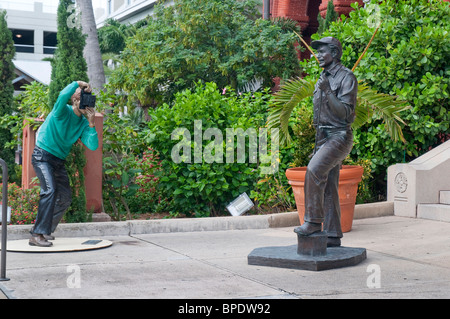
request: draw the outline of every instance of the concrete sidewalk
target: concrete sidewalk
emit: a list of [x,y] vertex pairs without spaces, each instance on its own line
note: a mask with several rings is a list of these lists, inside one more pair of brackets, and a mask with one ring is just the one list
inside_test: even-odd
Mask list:
[[[241,219],[241,227],[233,226],[195,226],[195,231],[150,232],[133,231],[123,234],[110,226],[111,234],[104,229],[101,234],[88,234],[83,230],[77,235],[112,240],[114,245],[103,249],[87,251],[62,253],[29,253],[7,252],[7,276],[10,280],[0,284],[8,298],[86,298],[90,299],[113,298],[163,298],[167,299],[218,298],[392,298],[450,298],[450,223],[393,216],[355,219],[352,231],[344,234],[342,245],[353,247],[363,247],[367,249],[367,259],[356,266],[318,272],[247,265],[247,255],[257,247],[295,245],[297,240],[292,226],[287,227],[279,221],[270,227],[267,222]],[[226,223],[234,223],[231,218]],[[284,218],[290,218],[288,212]]]

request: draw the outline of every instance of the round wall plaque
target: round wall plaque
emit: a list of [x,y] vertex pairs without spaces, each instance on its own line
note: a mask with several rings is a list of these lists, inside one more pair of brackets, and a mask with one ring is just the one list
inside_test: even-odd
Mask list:
[[397,174],[394,180],[395,186],[397,191],[401,193],[403,193],[406,191],[408,184],[406,174],[405,174],[402,172],[401,172]]

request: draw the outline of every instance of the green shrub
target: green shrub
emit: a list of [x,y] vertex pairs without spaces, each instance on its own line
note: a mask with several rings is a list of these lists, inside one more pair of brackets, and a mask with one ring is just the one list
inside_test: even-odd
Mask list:
[[143,152],[142,156],[137,156],[136,161],[136,167],[140,170],[135,179],[135,183],[138,187],[137,192],[127,197],[127,199],[130,211],[134,214],[140,214],[164,212],[170,204],[169,200],[160,189],[158,186],[160,177],[156,176],[161,174],[161,162],[156,151],[149,147],[146,151]]
[[132,101],[138,100],[141,106],[148,107],[164,102],[170,102],[176,93],[188,88],[192,89],[198,80],[217,83],[220,88],[230,86],[235,89],[242,88],[254,84],[255,80],[262,80],[264,87],[274,87],[273,79],[277,77],[288,78],[299,73],[298,61],[295,49],[295,35],[292,30],[298,30],[295,24],[281,19],[273,20],[263,20],[257,8],[258,1],[252,0],[237,1],[233,0],[175,0],[173,5],[167,6],[163,3],[155,6],[154,15],[148,19],[147,25],[137,30],[135,35],[129,38],[121,55],[121,66],[112,74],[110,81],[114,89],[122,89]]
[[[28,224],[34,224],[37,213],[38,207],[40,187],[39,186],[35,186],[29,189],[23,189],[15,183],[9,183],[8,186],[8,206],[11,207],[11,224],[15,225]],[[0,182],[0,190],[4,186]]]
[[[138,108],[126,115],[120,115],[117,111],[108,113],[105,117],[103,131],[103,195],[106,211],[116,220],[122,220],[122,214],[126,213],[127,217],[131,219],[131,211],[129,207],[128,199],[133,198],[140,187],[135,183],[137,175],[141,172],[138,161],[141,154],[146,148],[146,146],[141,135],[145,128],[142,110]],[[104,106],[108,110],[112,109]]]
[[[10,114],[14,111],[13,106],[13,98],[14,90],[13,81],[15,77],[13,59],[15,54],[15,50],[11,32],[8,28],[6,18],[6,10],[0,10],[0,117],[8,116]],[[0,158],[2,158],[10,169],[9,177],[10,181],[16,179],[15,172],[12,168],[14,164],[14,150],[10,148],[4,147],[7,143],[10,143],[14,136],[10,129],[8,127],[4,128],[0,127]]]
[[[173,106],[165,104],[149,113],[152,119],[148,124],[150,131],[147,139],[152,148],[158,151],[161,161],[161,169],[158,175],[159,179],[159,184],[165,196],[170,197],[173,201],[172,211],[188,215],[203,216],[218,215],[224,212],[225,205],[243,192],[250,192],[259,176],[258,163],[250,163],[249,138],[245,142],[245,155],[241,158],[236,158],[237,139],[226,141],[226,129],[239,129],[245,130],[250,129],[256,131],[265,124],[267,103],[270,96],[267,92],[261,93],[250,93],[239,95],[227,87],[220,93],[215,83],[198,84],[194,90],[186,90],[176,94]],[[235,156],[232,163],[226,160],[227,148],[227,142],[233,145]],[[222,140],[216,135],[207,138],[203,135],[213,129],[222,134]]]

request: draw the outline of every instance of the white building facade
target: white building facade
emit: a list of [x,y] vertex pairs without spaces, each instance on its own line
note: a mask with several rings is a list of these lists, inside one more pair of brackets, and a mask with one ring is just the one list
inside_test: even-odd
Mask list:
[[0,0],[0,9],[6,10],[7,13],[6,18],[8,26],[12,33],[16,52],[14,62],[16,69],[15,71],[17,76],[14,81],[15,90],[20,92],[22,85],[37,81],[46,84],[50,84],[51,70],[50,62],[46,61],[41,61],[45,58],[51,58],[56,48],[57,42],[56,38],[57,30],[57,10],[58,0],[53,0],[29,1],[24,0],[10,1]]
[[[93,0],[94,13],[97,25],[97,28],[102,27],[107,19],[113,19],[125,24],[133,24],[140,20],[141,20],[152,14],[155,5],[157,4],[158,0]],[[166,5],[172,5],[174,1],[167,1]]]

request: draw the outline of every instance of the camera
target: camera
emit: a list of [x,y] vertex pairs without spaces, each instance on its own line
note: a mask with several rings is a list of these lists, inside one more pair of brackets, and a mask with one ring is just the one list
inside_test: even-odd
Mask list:
[[80,100],[80,104],[79,108],[82,109],[86,109],[84,108],[89,107],[94,108],[95,107],[96,97],[96,96],[91,93],[87,92],[84,92],[84,88],[83,90],[81,90]]

